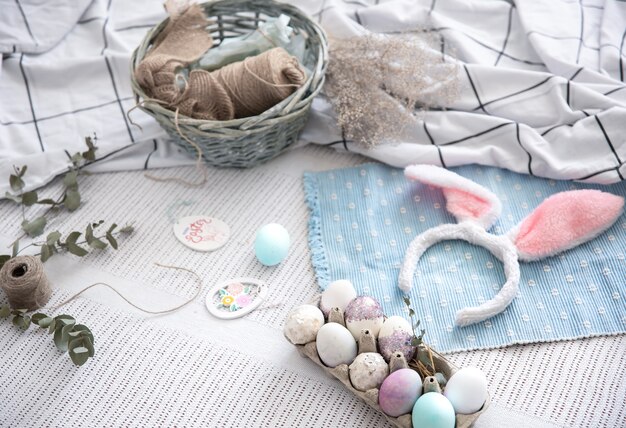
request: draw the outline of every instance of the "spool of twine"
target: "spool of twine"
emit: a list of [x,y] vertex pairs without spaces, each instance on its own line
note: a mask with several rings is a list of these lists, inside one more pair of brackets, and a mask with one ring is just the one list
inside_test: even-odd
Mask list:
[[30,311],[38,309],[45,305],[49,301],[52,291],[49,283],[44,271],[43,265],[39,258],[31,256],[18,256],[7,261],[0,271],[0,286],[6,294],[11,308],[16,309],[27,309]]

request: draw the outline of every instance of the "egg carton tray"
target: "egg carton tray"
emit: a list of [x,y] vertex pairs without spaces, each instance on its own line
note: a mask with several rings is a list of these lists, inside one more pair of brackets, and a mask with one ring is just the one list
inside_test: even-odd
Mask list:
[[[310,359],[327,373],[341,382],[345,387],[371,407],[378,411],[394,426],[400,428],[413,428],[411,414],[407,414],[397,417],[392,417],[387,415],[383,412],[378,404],[378,396],[379,390],[375,388],[363,392],[354,388],[349,377],[349,369],[347,364],[342,364],[334,368],[325,366],[319,357],[316,346],[316,342],[315,341],[302,345],[295,345],[302,356],[306,357]],[[440,354],[431,349],[434,364],[438,372],[441,372],[448,380],[459,369]],[[477,412],[470,414],[456,414],[456,428],[466,428],[471,427],[481,414],[486,410],[490,403],[490,398],[487,394],[487,398],[482,408]]]

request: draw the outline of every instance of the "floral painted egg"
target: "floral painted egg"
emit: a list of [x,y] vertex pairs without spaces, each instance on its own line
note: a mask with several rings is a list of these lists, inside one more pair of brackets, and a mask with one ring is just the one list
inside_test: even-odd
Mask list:
[[444,395],[449,399],[457,413],[466,414],[474,413],[481,409],[487,398],[488,393],[486,376],[480,369],[473,367],[465,367],[456,372],[448,381],[445,388]]
[[320,302],[320,308],[326,317],[332,308],[339,307],[344,313],[348,304],[358,296],[352,283],[347,280],[338,280],[329,284],[322,294]]
[[286,338],[293,344],[305,344],[314,341],[320,328],[324,325],[324,317],[320,309],[312,305],[305,304],[292,309],[287,316],[283,331]]
[[416,402],[413,408],[412,415],[412,422],[414,427],[425,428],[455,428],[455,412],[453,407],[449,400],[442,394],[435,392],[428,392],[420,397]]
[[346,326],[357,341],[360,336],[362,330],[366,329],[370,330],[374,337],[378,337],[379,331],[383,323],[384,315],[381,307],[378,301],[368,296],[359,296],[351,301],[346,308],[344,313],[345,317]]
[[379,404],[383,412],[388,415],[393,417],[397,417],[411,412],[415,403],[422,393],[422,381],[420,375],[412,369],[405,368],[394,371],[383,382],[379,391]]
[[317,334],[316,341],[316,345],[319,357],[326,366],[334,368],[341,364],[349,364],[353,362],[357,355],[357,344],[350,332],[344,327],[337,323],[327,323],[322,326]]
[[354,388],[360,391],[366,391],[373,388],[378,388],[389,373],[389,367],[381,355],[374,352],[367,352],[358,355],[354,361],[349,367],[349,376]]
[[416,348],[410,344],[413,336],[413,331],[411,326],[407,320],[399,316],[391,316],[385,320],[379,332],[378,339],[379,348],[380,352],[386,361],[390,362],[391,356],[394,352],[402,352],[407,362],[411,361],[415,352]]

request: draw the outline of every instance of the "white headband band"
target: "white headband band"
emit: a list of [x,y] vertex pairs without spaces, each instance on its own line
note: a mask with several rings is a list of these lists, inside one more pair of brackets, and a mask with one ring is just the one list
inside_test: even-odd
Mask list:
[[415,269],[420,258],[429,247],[441,241],[459,239],[487,249],[503,263],[506,281],[496,296],[479,306],[464,308],[457,312],[455,321],[458,326],[465,326],[482,321],[500,313],[509,305],[518,292],[520,277],[519,261],[532,261],[548,257],[574,247],[594,238],[612,225],[622,213],[625,198],[595,190],[579,190],[559,193],[548,198],[517,226],[504,235],[494,235],[487,232],[501,214],[501,204],[496,195],[478,184],[443,168],[427,165],[416,165],[405,168],[405,174],[408,178],[442,189],[446,198],[446,209],[454,215],[459,223],[442,225],[428,230],[417,236],[409,245],[399,277],[399,288],[407,294],[413,286]]

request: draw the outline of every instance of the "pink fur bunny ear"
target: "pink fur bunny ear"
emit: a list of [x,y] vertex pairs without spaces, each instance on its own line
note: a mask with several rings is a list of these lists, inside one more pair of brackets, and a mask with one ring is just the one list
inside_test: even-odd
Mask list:
[[495,194],[478,184],[457,174],[443,168],[431,165],[414,165],[405,168],[405,176],[410,179],[416,180],[428,185],[441,188],[446,199],[446,207],[449,212],[454,215],[458,222],[473,222],[488,230],[495,223],[501,212],[501,203]]
[[525,261],[531,261],[554,255],[577,246],[594,238],[611,226],[621,214],[624,204],[624,198],[608,193],[596,190],[578,190],[559,193],[548,198],[514,229],[508,235],[518,250],[519,259]]

